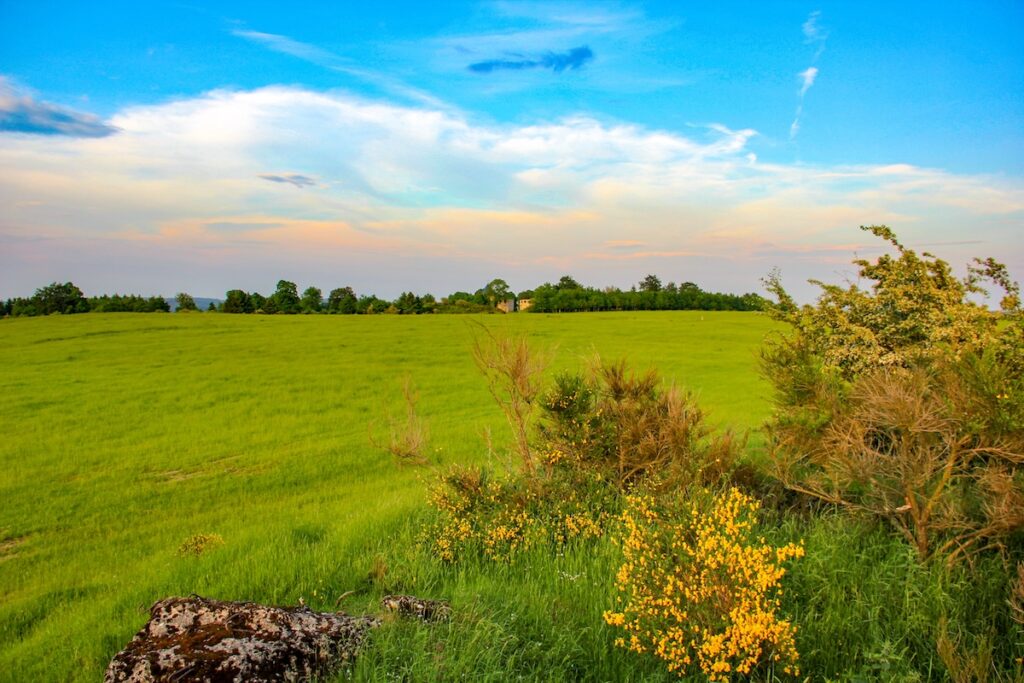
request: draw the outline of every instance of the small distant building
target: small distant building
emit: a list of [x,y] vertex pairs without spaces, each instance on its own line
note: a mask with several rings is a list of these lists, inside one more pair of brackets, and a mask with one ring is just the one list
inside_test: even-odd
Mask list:
[[509,313],[519,311],[525,311],[533,305],[531,299],[508,299],[500,301],[496,304],[496,309],[505,313]]

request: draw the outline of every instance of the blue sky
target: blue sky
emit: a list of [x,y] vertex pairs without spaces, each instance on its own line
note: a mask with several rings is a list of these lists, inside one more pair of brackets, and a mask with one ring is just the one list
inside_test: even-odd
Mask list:
[[591,284],[629,286],[647,273],[730,291],[751,291],[774,265],[807,297],[804,278],[848,276],[850,257],[876,249],[856,228],[863,223],[889,223],[909,242],[959,263],[974,255],[1001,257],[1020,278],[1024,262],[1024,5],[1018,2],[883,3],[381,3],[66,3],[6,1],[0,12],[0,296],[22,295],[51,280],[72,279],[86,290],[216,295],[231,287],[267,290],[281,277],[327,289],[345,284],[390,297],[408,288],[438,293],[478,287],[498,275],[520,290],[568,272]]

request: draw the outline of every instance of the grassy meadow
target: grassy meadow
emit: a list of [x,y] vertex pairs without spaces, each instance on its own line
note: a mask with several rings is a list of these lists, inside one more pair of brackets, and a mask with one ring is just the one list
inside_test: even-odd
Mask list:
[[[367,431],[389,410],[401,411],[401,384],[408,375],[420,394],[419,412],[430,424],[430,455],[441,465],[485,460],[484,432],[490,428],[497,451],[509,445],[507,425],[475,367],[469,350],[478,325],[527,333],[536,346],[556,350],[552,370],[577,367],[594,354],[660,370],[664,378],[694,390],[716,424],[752,432],[746,449],[753,459],[764,439],[755,431],[770,413],[768,385],[758,374],[757,348],[777,324],[754,313],[663,312],[659,313],[487,316],[236,316],[213,314],[100,314],[0,320],[0,680],[96,681],[113,655],[146,620],[150,604],[164,596],[197,593],[209,597],[371,612],[385,591],[452,600],[452,622],[430,626],[396,622],[376,631],[357,664],[342,676],[362,680],[674,680],[659,663],[613,647],[615,635],[600,619],[610,600],[619,550],[605,540],[556,553],[532,549],[511,563],[468,562],[453,566],[439,564],[417,544],[430,470],[396,467],[389,455],[371,447]],[[1005,616],[1003,586],[993,559],[955,572],[919,563],[908,546],[879,526],[833,513],[767,525],[773,540],[805,539],[807,553],[787,578],[784,607],[796,623],[803,670],[815,680],[944,680],[946,674],[933,645],[940,620],[964,635],[964,651],[988,647],[1000,663],[1024,654],[1020,636]],[[224,542],[198,556],[180,555],[179,547],[195,534],[217,534]]]

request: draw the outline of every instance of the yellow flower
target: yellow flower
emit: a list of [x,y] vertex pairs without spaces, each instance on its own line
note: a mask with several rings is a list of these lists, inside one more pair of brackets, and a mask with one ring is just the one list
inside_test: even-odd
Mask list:
[[735,488],[703,508],[694,503],[682,523],[671,524],[662,519],[650,498],[631,496],[622,515],[625,537],[621,543],[625,559],[616,576],[621,611],[604,613],[606,623],[630,633],[629,641],[620,638],[615,643],[636,652],[649,651],[664,661],[670,671],[684,676],[696,666],[709,680],[727,680],[733,672],[746,675],[769,662],[780,661],[785,671],[798,674],[794,626],[777,616],[779,583],[786,572],[780,563],[804,555],[802,546],[791,544],[775,549],[754,535],[759,503]]

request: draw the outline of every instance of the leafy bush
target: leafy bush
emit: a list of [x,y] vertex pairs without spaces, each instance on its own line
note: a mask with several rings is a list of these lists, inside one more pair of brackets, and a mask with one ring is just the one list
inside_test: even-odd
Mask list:
[[442,475],[430,492],[429,502],[437,514],[433,523],[425,530],[424,539],[436,557],[449,563],[471,554],[502,562],[510,561],[516,553],[541,545],[556,548],[575,541],[597,538],[603,535],[608,522],[619,505],[615,494],[604,482],[584,477],[555,476],[531,480],[518,476],[493,477],[485,468],[455,468]]
[[[1024,328],[1018,288],[1000,263],[977,260],[964,280],[955,277],[946,261],[905,248],[887,226],[863,228],[891,243],[898,256],[883,255],[875,261],[856,260],[861,278],[873,282],[869,290],[818,283],[824,291],[814,306],[797,307],[775,274],[766,283],[778,300],[771,313],[792,325],[792,331],[769,342],[763,352],[763,369],[776,390],[776,412],[769,425],[775,474],[790,488],[847,508],[867,511],[891,521],[924,558],[937,551],[951,559],[984,547],[1005,548],[1024,527],[1024,342]],[[971,299],[986,278],[1007,291],[997,315]]]
[[729,680],[733,674],[748,675],[760,669],[777,667],[781,673],[798,675],[795,627],[779,616],[780,581],[786,572],[782,563],[803,556],[802,546],[791,544],[775,548],[755,536],[759,503],[734,487],[723,495],[713,496],[706,492],[688,499],[673,496],[660,502],[649,496],[630,496],[621,517],[626,533],[622,543],[624,561],[616,577],[618,610],[604,613],[605,622],[626,632],[616,643],[638,653],[649,652],[665,661],[669,671],[682,675],[699,671],[713,681]]
[[561,374],[542,402],[542,423],[540,431],[546,454],[543,460],[548,469],[569,464],[594,471],[610,479],[622,490],[652,474],[669,487],[686,486],[690,484],[713,485],[722,481],[736,465],[737,450],[732,434],[713,435],[702,411],[692,396],[674,387],[662,388],[660,378],[653,369],[639,375],[629,371],[624,361],[604,365],[598,361],[587,378],[580,374]]
[[[622,507],[622,493],[641,483],[656,481],[666,490],[695,483],[707,485],[720,483],[735,464],[736,450],[731,435],[713,436],[693,398],[673,387],[663,389],[657,373],[632,374],[623,362],[595,367],[589,378],[573,374],[559,375],[548,392],[542,392],[537,361],[523,339],[477,350],[477,357],[491,359],[481,365],[513,429],[518,457],[512,470],[499,478],[483,468],[454,468],[441,476],[431,491],[430,503],[437,513],[424,538],[439,558],[452,562],[468,551],[505,562],[517,552],[544,542],[556,548],[572,541],[599,538]],[[533,439],[529,418],[536,402],[541,406],[542,424]]]

